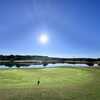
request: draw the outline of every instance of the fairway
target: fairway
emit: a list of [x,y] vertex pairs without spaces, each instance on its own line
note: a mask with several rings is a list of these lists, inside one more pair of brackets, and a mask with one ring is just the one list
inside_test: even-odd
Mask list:
[[[9,69],[11,68],[5,69],[0,69],[0,100],[100,100],[100,69],[98,68],[23,68],[19,69],[15,68]],[[38,87],[37,84],[37,80],[40,80],[40,84]]]

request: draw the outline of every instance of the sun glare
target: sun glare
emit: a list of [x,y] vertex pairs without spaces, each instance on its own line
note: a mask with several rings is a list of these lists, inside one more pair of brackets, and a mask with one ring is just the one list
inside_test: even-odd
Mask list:
[[48,36],[46,34],[42,34],[42,36],[41,34],[39,40],[41,44],[46,44],[48,41]]

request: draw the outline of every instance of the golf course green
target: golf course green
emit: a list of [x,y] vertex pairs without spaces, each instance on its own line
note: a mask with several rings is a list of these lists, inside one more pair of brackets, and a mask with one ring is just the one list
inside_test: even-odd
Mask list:
[[[0,71],[0,100],[100,100],[100,69],[98,68],[74,68],[67,67],[69,68],[18,68],[1,68]],[[40,82],[40,84],[38,86],[37,83],[38,79]]]

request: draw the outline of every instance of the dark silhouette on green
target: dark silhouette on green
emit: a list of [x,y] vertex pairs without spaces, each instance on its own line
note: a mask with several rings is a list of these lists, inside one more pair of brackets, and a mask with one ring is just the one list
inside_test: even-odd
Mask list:
[[38,87],[40,84],[40,80],[38,80],[37,83]]

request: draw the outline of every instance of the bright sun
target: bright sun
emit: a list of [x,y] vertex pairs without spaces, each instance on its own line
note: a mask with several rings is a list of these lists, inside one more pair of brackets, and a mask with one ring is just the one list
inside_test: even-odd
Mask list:
[[42,36],[41,34],[39,40],[41,44],[46,44],[48,41],[48,36],[46,34],[42,34]]

